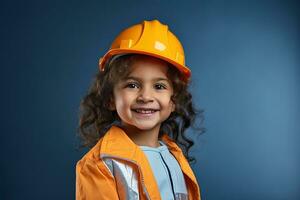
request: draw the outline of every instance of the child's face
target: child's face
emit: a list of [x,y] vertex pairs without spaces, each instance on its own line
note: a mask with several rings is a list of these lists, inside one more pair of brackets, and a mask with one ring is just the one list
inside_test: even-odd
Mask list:
[[134,61],[131,67],[131,72],[124,80],[120,80],[114,87],[114,101],[113,106],[116,110],[124,125],[133,126],[141,130],[149,130],[160,127],[161,123],[166,120],[175,108],[175,104],[170,100],[173,93],[173,89],[171,83],[167,77],[167,73],[168,67],[166,63],[158,59],[147,57],[137,57],[137,60]]

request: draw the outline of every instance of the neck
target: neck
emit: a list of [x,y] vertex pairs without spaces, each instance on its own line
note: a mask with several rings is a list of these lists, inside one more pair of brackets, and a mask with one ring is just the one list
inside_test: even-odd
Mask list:
[[136,145],[140,146],[159,147],[160,145],[158,141],[158,138],[160,126],[156,127],[152,129],[147,130],[143,130],[139,129],[134,126],[126,125],[123,124],[121,128],[123,129],[128,136]]

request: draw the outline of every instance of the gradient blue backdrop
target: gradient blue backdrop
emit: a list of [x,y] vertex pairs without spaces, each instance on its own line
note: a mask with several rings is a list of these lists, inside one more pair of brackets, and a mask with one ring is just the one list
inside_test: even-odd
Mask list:
[[193,138],[197,141],[192,153],[199,161],[192,166],[200,184],[203,200],[282,200],[300,200],[300,68],[299,51],[300,20],[299,3],[295,1],[161,1],[90,1],[86,4],[82,1],[31,1],[1,2],[1,31],[1,132],[0,199],[75,199],[75,163],[87,150],[77,151],[75,135],[78,122],[78,108],[81,99],[85,94],[97,69],[98,58],[103,55],[116,35],[124,28],[140,22],[145,19],[157,19],[167,24],[183,43],[186,53],[186,63],[192,70],[192,81],[191,88],[196,106],[205,109],[205,126],[208,130],[203,136]]

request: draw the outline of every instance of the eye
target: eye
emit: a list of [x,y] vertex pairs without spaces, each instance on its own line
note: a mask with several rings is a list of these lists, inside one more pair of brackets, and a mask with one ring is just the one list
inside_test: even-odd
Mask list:
[[128,88],[137,88],[140,86],[136,83],[132,82],[133,83],[127,83],[125,87]]
[[155,84],[155,89],[162,90],[163,89],[167,89],[167,87],[163,84]]

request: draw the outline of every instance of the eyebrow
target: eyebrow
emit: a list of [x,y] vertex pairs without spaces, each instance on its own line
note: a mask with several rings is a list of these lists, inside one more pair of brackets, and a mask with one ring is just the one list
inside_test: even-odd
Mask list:
[[[139,78],[134,76],[127,76],[129,77],[125,77],[124,81],[125,79],[125,81],[129,79],[138,80],[136,81],[142,82],[142,79]],[[166,82],[170,83],[169,79],[161,77],[158,77],[153,79],[155,81],[168,81]]]

